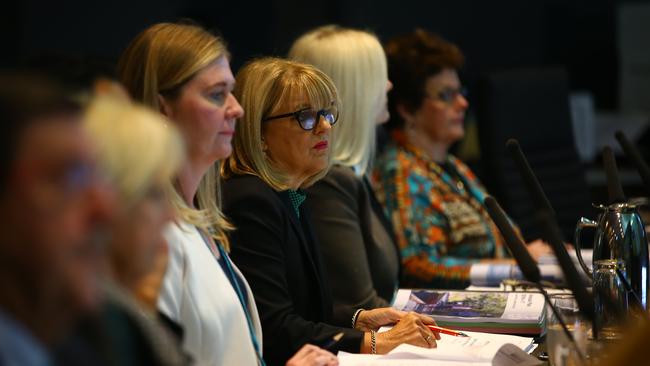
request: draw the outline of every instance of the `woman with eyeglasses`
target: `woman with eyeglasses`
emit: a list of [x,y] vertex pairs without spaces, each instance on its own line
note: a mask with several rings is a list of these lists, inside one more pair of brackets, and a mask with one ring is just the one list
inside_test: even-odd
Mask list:
[[400,264],[398,249],[394,240],[391,226],[375,197],[367,177],[374,155],[377,125],[388,121],[387,93],[391,86],[387,76],[386,58],[382,45],[374,35],[365,31],[329,25],[317,28],[303,35],[295,41],[289,52],[289,58],[314,65],[332,78],[339,92],[344,106],[339,117],[340,124],[332,131],[332,167],[326,176],[306,190],[309,196],[308,206],[319,213],[312,220],[326,268],[334,306],[333,321],[339,324],[349,324],[348,314],[359,309],[370,309],[389,306],[397,289]]
[[[231,233],[232,257],[251,285],[260,314],[264,335],[264,355],[269,364],[281,364],[304,343],[325,345],[338,333],[344,333],[339,342],[331,346],[332,351],[384,353],[404,342],[424,347],[434,347],[436,336],[425,325],[434,323],[432,318],[401,312],[388,308],[348,313],[348,327],[332,325],[332,300],[319,248],[310,223],[310,215],[326,214],[320,210],[310,213],[303,203],[310,198],[302,190],[325,176],[328,170],[333,139],[332,129],[336,128],[341,106],[336,88],[330,78],[312,66],[275,58],[265,58],[250,62],[239,71],[234,94],[242,104],[244,115],[237,124],[233,153],[221,167],[224,178],[224,211],[238,229]],[[375,333],[380,326],[398,322],[389,332]]]
[[[378,160],[374,174],[378,196],[393,224],[401,253],[403,269],[400,283],[403,287],[426,288],[466,288],[469,284],[472,263],[491,261],[507,262],[503,239],[482,204],[487,192],[470,169],[448,151],[451,145],[463,138],[465,113],[469,105],[457,72],[463,63],[463,55],[457,46],[419,28],[413,33],[393,38],[385,45],[389,74],[394,86],[389,98],[390,120],[386,127],[390,130],[392,140]],[[528,246],[531,253],[537,256],[548,252],[548,247],[539,240]]]
[[[179,173],[171,182],[171,201],[178,218],[166,228],[165,235],[169,248],[169,261],[158,301],[158,311],[182,327],[184,348],[198,365],[265,365],[262,350],[262,332],[256,304],[247,281],[227,254],[231,244],[225,232],[233,229],[221,212],[217,199],[219,188],[217,184],[218,162],[230,155],[236,119],[242,116],[243,110],[232,92],[235,81],[229,65],[229,54],[222,39],[195,25],[187,24],[160,23],[147,28],[132,41],[119,60],[118,75],[133,98],[159,111],[175,124],[185,141],[187,159],[179,168]],[[314,346],[306,345],[287,364],[294,366],[317,365],[337,365],[336,358],[330,353]]]

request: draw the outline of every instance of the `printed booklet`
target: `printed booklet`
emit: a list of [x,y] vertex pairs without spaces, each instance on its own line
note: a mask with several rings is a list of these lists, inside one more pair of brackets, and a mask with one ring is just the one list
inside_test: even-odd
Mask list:
[[432,316],[440,326],[460,330],[495,333],[535,335],[542,333],[545,318],[544,297],[540,293],[522,292],[489,292],[400,289],[393,304],[394,308],[406,311],[411,311]]

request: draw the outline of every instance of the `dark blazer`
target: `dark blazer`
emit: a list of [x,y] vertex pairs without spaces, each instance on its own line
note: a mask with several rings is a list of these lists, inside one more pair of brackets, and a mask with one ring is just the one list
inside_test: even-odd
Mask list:
[[103,289],[106,300],[99,313],[85,318],[72,333],[70,337],[57,347],[54,353],[55,364],[70,366],[84,365],[107,366],[117,365],[121,366],[138,365],[181,366],[193,364],[192,360],[181,348],[181,339],[177,337],[178,333],[173,334],[167,325],[154,318],[146,316],[136,301],[124,290],[116,285],[106,282]]
[[287,192],[276,192],[258,177],[246,175],[232,177],[223,183],[223,210],[237,229],[231,233],[231,257],[244,275],[251,287],[260,316],[263,332],[264,359],[271,365],[283,365],[302,346],[307,343],[322,345],[340,331],[346,333],[341,341],[331,349],[335,353],[339,350],[359,352],[363,336],[362,332],[349,328],[344,328],[331,325],[332,302],[319,251],[309,225],[308,212],[303,205],[300,210],[300,219],[292,207]]
[[307,204],[311,212],[319,212],[312,217],[312,222],[323,257],[334,302],[334,323],[344,325],[350,323],[348,314],[360,308],[369,309],[389,306],[392,300],[398,284],[400,262],[398,249],[392,234],[392,229],[385,218],[380,206],[373,207],[371,199],[375,197],[369,186],[348,167],[334,166],[325,177],[307,190],[308,196]]

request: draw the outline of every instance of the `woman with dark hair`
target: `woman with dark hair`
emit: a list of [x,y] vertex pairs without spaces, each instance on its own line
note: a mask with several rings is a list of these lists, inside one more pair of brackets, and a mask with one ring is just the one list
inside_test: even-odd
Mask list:
[[[389,76],[394,86],[389,98],[390,122],[386,125],[390,130],[392,141],[378,160],[375,173],[378,196],[394,226],[402,257],[403,271],[401,285],[409,287],[464,288],[469,285],[471,265],[480,261],[503,260],[506,254],[501,236],[482,203],[487,192],[472,171],[448,151],[451,145],[464,137],[464,117],[469,104],[458,75],[464,59],[459,47],[419,28],[413,33],[393,38],[385,45],[388,61]],[[547,247],[539,240],[528,248],[535,256],[548,251]]]

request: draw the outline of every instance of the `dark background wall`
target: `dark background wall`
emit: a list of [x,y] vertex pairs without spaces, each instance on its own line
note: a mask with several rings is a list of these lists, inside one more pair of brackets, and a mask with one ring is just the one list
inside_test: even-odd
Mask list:
[[257,55],[283,55],[295,37],[315,26],[332,23],[374,30],[382,40],[421,27],[437,32],[460,46],[468,58],[464,76],[471,89],[474,80],[482,72],[521,66],[564,65],[569,70],[571,89],[588,89],[594,94],[597,107],[611,109],[617,105],[617,81],[616,8],[623,0],[462,0],[448,1],[386,0],[349,0],[313,1],[287,0],[248,0],[244,1],[190,0],[183,1],[165,0],[119,0],[96,2],[75,0],[62,2],[26,0],[21,2],[2,5],[4,18],[0,30],[4,56],[0,64],[11,64],[19,57],[47,51],[89,55],[111,61],[115,60],[128,41],[141,30],[152,23],[190,17],[208,27],[218,29],[228,41],[234,57],[233,64],[235,70],[248,59]]
[[[34,55],[53,54],[90,57],[113,64],[131,39],[147,26],[159,22],[190,18],[211,29],[219,31],[228,42],[235,71],[250,58],[263,55],[284,55],[294,39],[304,32],[317,26],[332,23],[374,31],[381,40],[421,27],[437,33],[460,46],[466,56],[467,63],[461,75],[470,92],[469,98],[473,110],[480,102],[476,92],[483,74],[517,68],[559,66],[566,69],[571,90],[586,90],[593,95],[597,110],[618,110],[620,65],[617,26],[617,12],[621,5],[648,1],[618,0],[429,0],[337,0],[323,1],[279,0],[231,0],[226,2],[215,0],[117,0],[97,2],[76,0],[60,2],[25,0],[0,5],[0,42],[4,56],[0,58],[0,66],[12,65],[24,57],[45,64],[45,60]],[[470,152],[462,155],[487,184],[490,191],[497,192],[499,187],[489,186],[490,176],[486,172],[486,154],[478,158],[478,139],[475,128],[465,143]],[[508,107],[508,115],[513,115],[516,124],[532,111]],[[591,186],[592,202],[604,202],[604,190],[601,186]],[[572,232],[575,218],[571,217],[566,226],[568,232]],[[588,197],[580,208],[590,207]],[[470,110],[470,127],[474,112]]]

